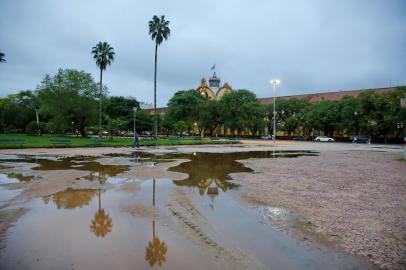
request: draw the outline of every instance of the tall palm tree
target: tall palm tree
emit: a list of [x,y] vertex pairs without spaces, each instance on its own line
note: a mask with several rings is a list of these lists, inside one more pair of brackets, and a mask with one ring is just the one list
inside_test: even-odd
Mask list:
[[155,139],[157,139],[157,119],[156,98],[156,88],[157,66],[157,50],[159,45],[165,40],[167,40],[170,35],[170,30],[169,25],[170,21],[165,20],[165,16],[163,15],[160,17],[154,15],[151,21],[150,20],[148,24],[149,26],[149,35],[151,35],[151,39],[156,42],[155,43],[155,57],[154,80],[154,112],[155,116],[154,131]]
[[0,51],[0,64],[2,62],[6,62],[5,55],[6,54]]
[[92,52],[94,60],[96,60],[96,64],[100,69],[100,86],[99,107],[99,137],[101,137],[101,107],[102,87],[102,76],[103,70],[106,70],[107,66],[111,64],[114,60],[115,55],[114,48],[110,46],[111,45],[106,42],[101,42],[101,41],[92,48]]

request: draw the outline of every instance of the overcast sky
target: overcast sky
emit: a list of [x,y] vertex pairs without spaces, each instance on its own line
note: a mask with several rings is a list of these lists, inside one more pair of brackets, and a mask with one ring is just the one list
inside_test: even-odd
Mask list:
[[222,83],[227,82],[235,89],[245,88],[255,92],[258,97],[272,96],[269,79],[278,78],[282,81],[277,95],[285,95],[353,89],[406,85],[406,0],[283,0],[277,1],[265,0],[239,1],[235,0],[151,1],[103,1],[71,0],[67,1],[43,0],[0,0],[0,50],[6,54],[7,63],[0,65],[0,97],[25,89],[35,89],[46,74],[55,74],[58,68],[73,68],[90,72],[98,82],[99,74],[90,52],[92,47],[99,41],[107,41],[115,48],[116,60],[103,76],[103,81],[108,87],[111,95],[133,96],[142,101],[153,102],[154,45],[149,36],[147,24],[153,15],[165,15],[170,22],[171,36],[158,49],[158,105],[163,107],[177,90],[195,88],[199,85],[201,78],[211,76],[210,67],[215,63],[217,73],[222,79]]

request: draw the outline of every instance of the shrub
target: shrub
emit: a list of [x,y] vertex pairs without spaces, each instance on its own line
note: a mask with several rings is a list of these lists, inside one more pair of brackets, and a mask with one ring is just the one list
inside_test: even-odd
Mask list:
[[42,135],[46,130],[46,124],[42,122],[38,123],[35,121],[31,121],[26,127],[26,131],[27,135],[33,136],[38,135]]

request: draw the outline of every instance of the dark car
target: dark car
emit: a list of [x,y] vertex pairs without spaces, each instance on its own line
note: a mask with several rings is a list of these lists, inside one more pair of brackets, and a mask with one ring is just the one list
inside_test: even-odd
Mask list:
[[366,136],[354,136],[352,140],[353,143],[364,143],[371,144],[371,139]]
[[309,139],[307,137],[301,136],[300,136],[293,137],[293,140],[298,141],[306,141]]

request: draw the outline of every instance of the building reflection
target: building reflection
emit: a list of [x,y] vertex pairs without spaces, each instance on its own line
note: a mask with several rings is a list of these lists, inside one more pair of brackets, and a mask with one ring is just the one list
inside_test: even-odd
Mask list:
[[105,184],[106,183],[109,176],[109,175],[102,171],[93,171],[88,175],[84,177],[84,179],[92,181],[97,181],[101,184]]
[[208,195],[212,200],[211,208],[213,206],[214,198],[219,195],[220,191],[225,192],[231,189],[238,188],[237,184],[233,183],[229,174],[239,172],[247,172],[251,169],[246,168],[240,163],[236,161],[236,156],[229,154],[220,155],[216,153],[195,153],[192,155],[179,156],[191,160],[169,169],[172,171],[179,172],[188,174],[188,178],[181,180],[173,180],[174,184],[181,186],[192,187],[197,188],[201,196]]
[[[168,250],[167,246],[164,241],[160,240],[156,232],[155,224],[155,220],[153,218],[152,223],[152,238],[148,243],[146,247],[146,251],[145,260],[148,261],[148,262],[151,267],[155,265],[162,266],[162,265],[166,260],[166,254]],[[155,192],[156,190],[155,179],[153,179],[152,205],[155,207],[156,200],[155,199]]]
[[94,216],[94,217],[91,222],[90,228],[91,232],[93,232],[96,237],[104,237],[112,231],[113,224],[112,219],[106,211],[101,206],[101,189],[99,189],[98,192],[98,209]]
[[51,201],[56,205],[58,209],[73,209],[77,207],[82,207],[90,203],[97,192],[97,190],[91,189],[72,189],[70,188],[63,191],[47,196],[43,197],[44,204],[48,204]]

